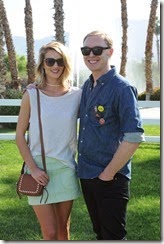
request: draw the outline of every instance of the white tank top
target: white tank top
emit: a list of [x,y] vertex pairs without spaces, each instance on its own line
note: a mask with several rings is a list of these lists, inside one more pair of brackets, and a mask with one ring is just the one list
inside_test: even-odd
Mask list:
[[[41,118],[43,131],[43,136],[45,152],[46,156],[54,158],[61,161],[63,164],[67,165],[72,168],[75,168],[76,165],[75,160],[75,156],[77,148],[77,118],[78,112],[81,96],[81,89],[72,86],[66,94],[59,97],[51,97],[46,95],[40,91]],[[29,140],[29,144],[32,155],[35,156],[41,155],[41,150],[39,132],[38,118],[37,105],[37,95],[35,89],[28,89],[30,100],[31,113],[30,114]]]

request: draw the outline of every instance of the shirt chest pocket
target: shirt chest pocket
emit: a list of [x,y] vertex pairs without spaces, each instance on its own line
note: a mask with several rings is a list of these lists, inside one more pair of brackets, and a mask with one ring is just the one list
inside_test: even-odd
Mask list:
[[97,126],[106,126],[104,125],[115,123],[116,119],[117,121],[117,116],[116,114],[110,106],[98,105],[100,104],[93,106],[92,105],[89,109],[89,121],[92,125]]

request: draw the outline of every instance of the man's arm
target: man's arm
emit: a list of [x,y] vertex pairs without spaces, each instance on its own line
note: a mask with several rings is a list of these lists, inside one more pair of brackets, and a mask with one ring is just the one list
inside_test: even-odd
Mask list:
[[104,170],[99,176],[100,179],[106,181],[112,180],[114,176],[127,162],[133,155],[137,149],[139,147],[140,143],[135,143],[124,141],[123,141],[118,148],[116,152],[113,157],[113,158]]

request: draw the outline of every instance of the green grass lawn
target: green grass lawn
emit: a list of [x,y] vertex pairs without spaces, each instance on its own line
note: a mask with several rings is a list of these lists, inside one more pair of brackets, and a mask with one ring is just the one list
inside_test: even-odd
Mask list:
[[[132,167],[131,196],[128,207],[127,226],[128,235],[127,236],[128,240],[152,240],[158,241],[161,239],[160,228],[160,143],[144,143],[140,145],[133,159]],[[22,160],[19,154],[18,150],[14,141],[0,141],[0,162],[1,166],[0,175],[0,225],[1,225],[0,232],[0,239],[7,241],[18,241],[22,240],[26,241],[33,240],[41,240],[42,238],[38,222],[32,209],[27,203],[26,197],[24,197],[20,200],[16,193],[16,182],[18,178],[22,164]],[[71,221],[71,240],[95,240],[95,238],[83,198],[83,196],[77,200],[75,200],[72,212]]]
[[145,135],[154,136],[160,136],[160,125],[144,125]]

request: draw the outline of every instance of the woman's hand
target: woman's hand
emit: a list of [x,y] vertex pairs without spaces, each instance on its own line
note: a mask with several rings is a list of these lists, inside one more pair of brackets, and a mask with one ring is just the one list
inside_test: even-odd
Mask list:
[[41,185],[46,186],[48,184],[49,180],[49,178],[45,171],[42,170],[38,168],[35,168],[31,173],[32,177]]

